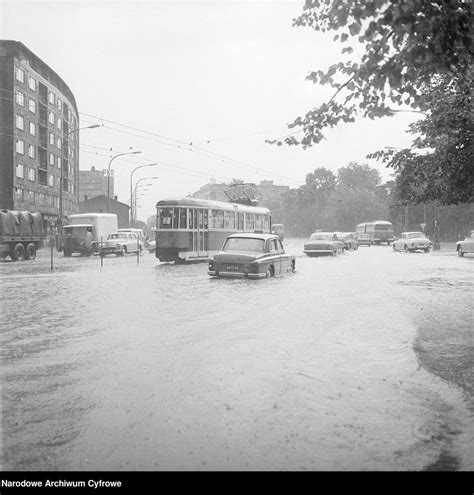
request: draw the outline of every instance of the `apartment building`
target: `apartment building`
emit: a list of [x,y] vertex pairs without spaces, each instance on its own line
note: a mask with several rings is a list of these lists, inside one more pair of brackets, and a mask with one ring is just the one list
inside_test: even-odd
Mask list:
[[78,212],[79,150],[79,119],[77,105],[73,94],[67,85],[58,74],[21,42],[8,40],[0,40],[0,208],[36,211],[41,213],[45,222],[55,222],[59,218]]

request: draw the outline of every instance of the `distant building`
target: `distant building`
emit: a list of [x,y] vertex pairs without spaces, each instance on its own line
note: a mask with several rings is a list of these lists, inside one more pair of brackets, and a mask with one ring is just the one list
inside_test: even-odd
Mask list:
[[219,183],[210,183],[201,187],[199,190],[192,194],[192,198],[206,199],[218,201],[229,201],[228,197],[224,192],[230,188],[229,184]]
[[129,206],[118,201],[116,197],[112,199],[108,199],[106,195],[100,195],[102,196],[97,196],[79,203],[79,213],[88,213],[92,212],[97,213],[113,213],[117,215],[119,228],[129,228]]
[[80,170],[79,173],[79,203],[94,197],[103,195],[107,197],[107,191],[109,188],[109,194],[110,198],[114,198],[114,170],[110,169],[110,178],[108,186],[107,170],[105,169],[101,171],[97,170],[92,166],[90,171]]
[[79,132],[79,119],[77,107],[73,93],[57,73],[20,42],[0,39],[0,208],[36,211],[41,213],[45,222],[57,220],[61,210],[64,216],[78,212]]
[[[282,196],[289,190],[289,186],[281,185],[275,185],[273,181],[269,180],[262,180],[255,188],[259,196],[259,204],[263,206],[270,203],[280,200]],[[229,201],[229,197],[224,192],[229,190],[231,186],[229,184],[221,183],[208,183],[200,188],[200,189],[191,195],[195,198],[206,199],[221,201]]]

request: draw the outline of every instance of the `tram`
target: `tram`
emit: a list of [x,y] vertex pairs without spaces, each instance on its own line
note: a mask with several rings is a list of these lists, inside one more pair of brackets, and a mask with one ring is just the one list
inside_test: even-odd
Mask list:
[[156,205],[156,240],[155,255],[160,261],[181,263],[197,261],[206,261],[220,250],[227,236],[233,233],[248,232],[271,233],[271,214],[269,209],[262,207],[193,198],[160,199]]

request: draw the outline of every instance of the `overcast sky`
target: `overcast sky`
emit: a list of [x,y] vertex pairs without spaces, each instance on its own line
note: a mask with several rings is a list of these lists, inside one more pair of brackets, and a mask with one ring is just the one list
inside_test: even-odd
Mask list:
[[[112,165],[116,179],[115,191],[120,201],[127,202],[130,195],[130,174],[136,166],[158,161],[158,166],[140,168],[133,174],[133,185],[143,177],[157,177],[140,198],[138,214],[143,221],[152,214],[157,200],[194,192],[213,178],[218,182],[229,182],[233,177],[257,183],[264,179],[295,187],[304,183],[305,175],[321,165],[334,171],[354,160],[377,167],[386,181],[391,172],[364,156],[385,146],[405,147],[412,139],[405,131],[413,116],[409,114],[373,121],[363,120],[331,130],[321,144],[308,149],[271,146],[264,141],[289,134],[286,124],[331,97],[331,91],[304,80],[309,71],[324,68],[340,59],[341,44],[331,42],[334,34],[325,36],[310,29],[292,27],[292,19],[302,12],[303,0],[175,1],[82,1],[0,0],[0,37],[22,42],[62,77],[76,97],[82,127],[100,122],[104,127],[81,131],[80,169],[106,169],[111,157],[120,152],[139,150],[143,154],[115,159]],[[149,182],[140,180],[139,187]]]

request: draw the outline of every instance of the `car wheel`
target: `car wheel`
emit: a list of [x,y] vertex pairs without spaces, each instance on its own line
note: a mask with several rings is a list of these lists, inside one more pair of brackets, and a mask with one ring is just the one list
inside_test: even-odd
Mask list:
[[291,263],[291,272],[294,273],[295,271],[295,261],[294,259]]
[[332,255],[334,258],[337,254],[337,250],[333,250],[332,253]]
[[25,258],[25,249],[23,245],[24,244],[19,243],[14,246],[12,253],[12,257],[13,261],[23,261]]
[[392,247],[393,251],[396,251],[396,248],[395,244],[392,244]]
[[266,278],[273,277],[274,275],[274,271],[273,266],[268,266],[267,270],[266,271]]
[[462,257],[464,256],[464,252],[463,252],[461,247],[459,247],[457,251],[458,252],[458,256]]
[[428,253],[430,250],[429,246],[428,248],[425,248],[424,251],[426,253]]
[[28,260],[35,260],[36,256],[36,247],[33,243],[29,243],[26,248],[25,258]]
[[116,254],[118,255],[116,256],[125,256],[127,254],[127,250],[126,246],[123,246],[120,252]]
[[406,244],[404,247],[404,251],[406,252],[410,251],[408,249],[408,247]]

